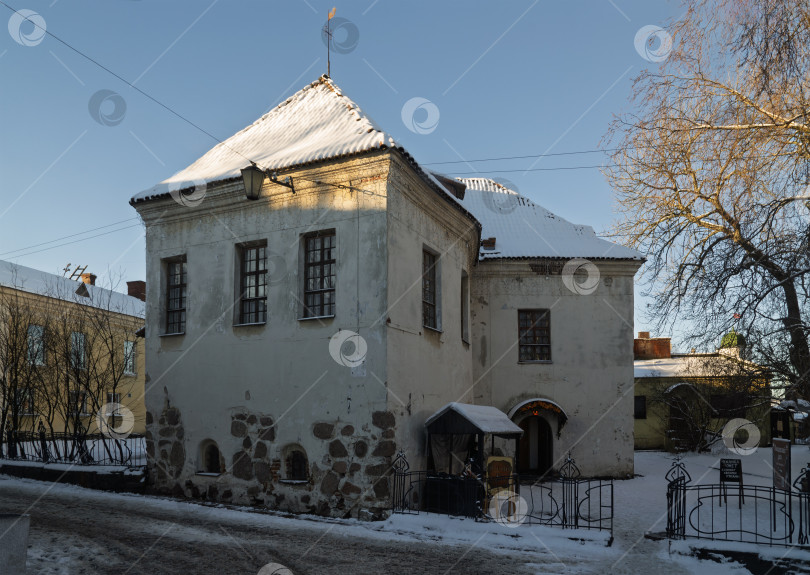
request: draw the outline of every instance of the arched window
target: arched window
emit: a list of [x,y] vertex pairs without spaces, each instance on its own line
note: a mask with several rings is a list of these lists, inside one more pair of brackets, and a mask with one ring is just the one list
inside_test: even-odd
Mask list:
[[216,443],[212,441],[208,441],[203,444],[201,452],[202,466],[203,473],[214,473],[218,474],[222,472],[222,464],[220,451]]
[[304,481],[308,480],[308,462],[306,453],[302,447],[297,445],[289,446],[285,451],[286,452],[285,463],[285,478],[289,480],[299,480]]

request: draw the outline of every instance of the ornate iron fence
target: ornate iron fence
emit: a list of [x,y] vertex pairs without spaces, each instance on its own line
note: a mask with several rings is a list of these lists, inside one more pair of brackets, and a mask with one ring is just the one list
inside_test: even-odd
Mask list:
[[55,433],[41,434],[37,432],[16,432],[12,441],[3,442],[0,458],[13,460],[49,463],[66,463],[76,465],[111,465],[142,466],[146,464],[145,436],[132,434],[125,438],[117,438],[100,435],[79,435],[71,433]]
[[493,477],[469,476],[452,476],[444,474],[430,474],[425,471],[411,471],[404,453],[399,453],[392,467],[392,512],[406,514],[429,512],[474,518],[478,520],[495,521],[506,525],[535,524],[571,528],[613,531],[613,480],[583,479],[574,461],[569,457],[561,469],[559,478],[538,481],[536,477],[515,474]]
[[[790,545],[807,546],[810,524],[810,470],[805,467],[793,485],[793,489],[785,490],[765,486],[718,484],[690,485],[691,479],[682,462],[676,460],[667,474],[667,520],[666,533],[669,538],[678,539],[692,538],[777,545]],[[798,533],[795,527],[798,519]]]

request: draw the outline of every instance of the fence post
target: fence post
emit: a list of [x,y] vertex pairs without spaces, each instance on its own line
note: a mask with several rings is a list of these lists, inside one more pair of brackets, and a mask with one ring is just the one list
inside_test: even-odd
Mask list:
[[407,511],[408,505],[406,501],[407,493],[405,486],[409,465],[404,452],[400,451],[392,464],[393,474],[392,503],[392,513]]

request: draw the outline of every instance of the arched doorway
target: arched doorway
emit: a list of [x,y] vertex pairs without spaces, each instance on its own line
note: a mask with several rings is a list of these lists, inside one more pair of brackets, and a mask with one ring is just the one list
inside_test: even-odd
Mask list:
[[531,415],[522,419],[518,424],[524,432],[520,440],[518,461],[520,473],[543,475],[551,469],[553,460],[553,437],[551,427],[544,417],[537,415]]

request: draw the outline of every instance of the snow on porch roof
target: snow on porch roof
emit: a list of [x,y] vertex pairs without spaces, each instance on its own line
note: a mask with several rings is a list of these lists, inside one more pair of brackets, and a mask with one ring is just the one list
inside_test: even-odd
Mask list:
[[254,162],[264,169],[276,170],[326,159],[357,154],[371,150],[397,146],[392,136],[385,132],[327,77],[323,76],[267,113],[255,122],[214,147],[192,164],[159,184],[132,197],[133,203],[166,195],[171,191],[189,188],[224,180],[241,177],[241,170]]
[[525,197],[495,181],[487,178],[457,178],[467,186],[462,204],[482,223],[482,238],[496,238],[494,249],[480,249],[480,260],[511,258],[571,258],[643,260],[643,255],[637,251],[599,238],[591,227],[572,223],[552,213]]
[[[462,418],[481,433],[500,435],[522,435],[523,431],[520,427],[510,420],[506,414],[492,406],[476,405],[452,402],[446,405],[432,415],[424,423],[430,432],[439,433],[468,433],[470,429],[465,429],[463,425],[459,426],[453,419],[457,419],[456,415]],[[458,428],[458,431],[453,431],[453,428]]]

